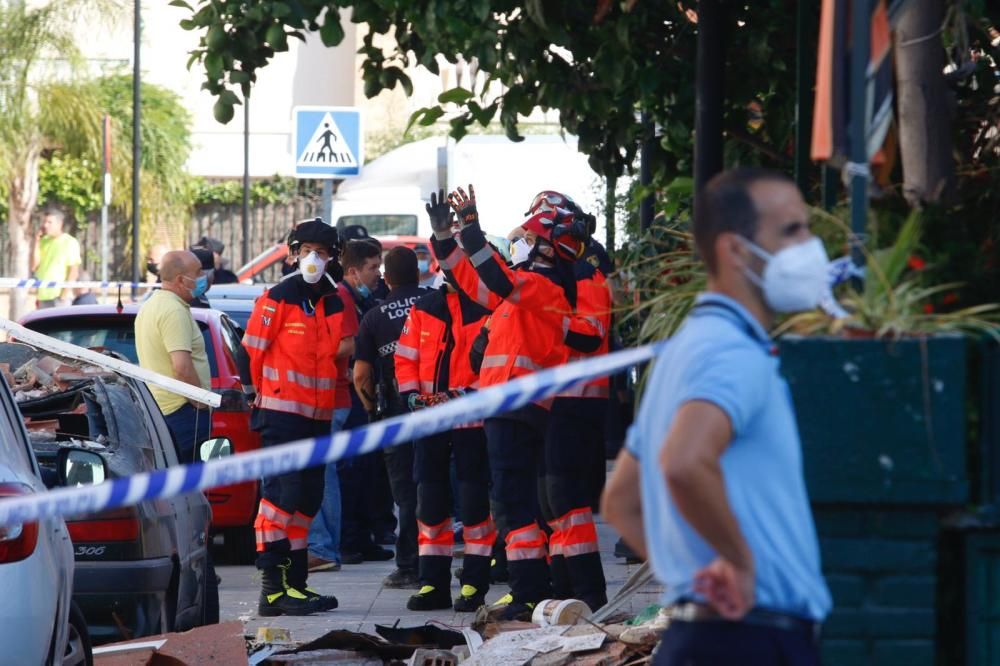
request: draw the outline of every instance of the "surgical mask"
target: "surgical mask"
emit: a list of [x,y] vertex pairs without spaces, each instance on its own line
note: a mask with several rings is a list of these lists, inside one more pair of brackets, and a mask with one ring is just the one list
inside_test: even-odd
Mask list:
[[363,283],[359,283],[356,289],[359,295],[363,299],[370,297],[371,292],[370,288]]
[[419,273],[428,273],[430,266],[430,261],[427,259],[418,259],[417,264]]
[[820,303],[827,288],[829,260],[821,240],[815,237],[808,241],[785,248],[772,255],[747,239],[742,239],[750,251],[767,262],[761,276],[747,268],[745,272],[748,278],[762,289],[765,300],[770,308],[776,312],[787,313],[811,310]]
[[194,280],[194,286],[191,291],[192,297],[194,299],[200,299],[207,291],[209,286],[208,277],[204,275],[201,275]]
[[299,268],[304,280],[310,284],[314,284],[318,283],[324,274],[328,260],[322,259],[315,251],[311,251],[307,256],[299,259]]
[[511,259],[512,265],[516,266],[528,261],[533,247],[522,237],[511,244]]

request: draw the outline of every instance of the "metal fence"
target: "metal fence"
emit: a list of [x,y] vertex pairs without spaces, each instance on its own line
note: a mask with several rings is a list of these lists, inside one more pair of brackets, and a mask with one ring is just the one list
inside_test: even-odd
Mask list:
[[[321,214],[321,202],[318,197],[300,196],[288,203],[253,205],[249,211],[249,239],[250,259],[284,239],[295,222]],[[178,238],[172,245],[183,243],[189,246],[205,235],[221,240],[226,246],[225,255],[234,271],[246,262],[242,254],[242,205],[211,204],[195,206],[184,239]],[[131,278],[130,230],[131,224],[129,219],[112,214],[109,220],[109,277],[113,280],[127,280]],[[92,220],[77,227],[72,233],[80,243],[84,268],[96,279],[100,277],[101,246],[99,221]],[[29,277],[12,275],[13,260],[10,255],[9,236],[5,227],[0,232],[0,276]],[[143,246],[141,258],[144,268],[147,248]]]

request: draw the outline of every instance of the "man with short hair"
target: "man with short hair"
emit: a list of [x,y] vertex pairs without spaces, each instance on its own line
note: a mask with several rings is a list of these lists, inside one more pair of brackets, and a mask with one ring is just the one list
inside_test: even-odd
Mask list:
[[[409,412],[401,402],[395,375],[394,357],[397,344],[412,305],[425,291],[418,286],[418,272],[416,254],[408,248],[399,245],[387,253],[385,263],[385,277],[390,290],[385,300],[366,314],[361,322],[357,340],[353,374],[355,388],[366,410],[377,418],[385,418]],[[384,580],[384,586],[392,588],[419,587],[416,510],[417,498],[414,477],[414,454],[412,442],[385,449],[383,453],[393,499],[399,508],[399,526],[395,552],[397,569]]]
[[230,284],[238,282],[238,276],[226,267],[226,260],[222,257],[226,245],[219,240],[208,236],[202,236],[195,245],[195,247],[205,248],[211,251],[213,255],[213,265],[214,273],[213,280],[214,284]]
[[[191,315],[191,303],[201,297],[207,288],[207,279],[202,275],[200,262],[190,251],[169,251],[162,259],[160,265],[161,288],[154,291],[141,307],[134,322],[137,354],[139,366],[203,389],[211,389],[211,374],[203,338],[199,327]],[[195,447],[210,435],[210,413],[203,405],[151,384],[150,389],[172,434],[181,462],[190,463],[194,461]]]
[[[44,282],[72,282],[77,280],[82,262],[79,242],[75,238],[64,231],[65,215],[61,210],[53,206],[49,206],[44,210],[41,231],[36,235],[32,269],[35,278]],[[72,303],[73,297],[72,287],[44,287],[37,289],[37,308],[49,308],[58,305],[68,305]]]
[[819,663],[817,644],[819,626],[831,608],[831,598],[821,572],[818,544],[803,477],[801,446],[788,386],[780,374],[777,350],[767,332],[777,314],[816,308],[826,287],[827,258],[821,241],[810,233],[808,210],[795,184],[781,173],[743,169],[716,175],[699,195],[695,206],[694,237],[708,272],[708,288],[659,358],[645,388],[645,397],[605,490],[601,512],[635,551],[648,560],[665,589],[664,603],[672,619],[653,660],[655,664],[785,664],[811,666]]

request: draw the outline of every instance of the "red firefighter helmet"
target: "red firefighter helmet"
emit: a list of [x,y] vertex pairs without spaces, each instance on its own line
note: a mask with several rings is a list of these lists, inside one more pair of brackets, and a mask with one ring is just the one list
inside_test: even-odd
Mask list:
[[531,215],[520,225],[525,231],[532,232],[552,245],[557,255],[561,258],[568,261],[575,261],[583,255],[587,238],[586,224],[578,219],[575,212],[561,208],[555,207],[548,210],[540,210]]
[[568,196],[556,191],[546,190],[541,192],[534,197],[528,210],[524,215],[531,216],[538,212],[550,211],[559,208],[569,211],[576,212],[580,211],[579,206]]

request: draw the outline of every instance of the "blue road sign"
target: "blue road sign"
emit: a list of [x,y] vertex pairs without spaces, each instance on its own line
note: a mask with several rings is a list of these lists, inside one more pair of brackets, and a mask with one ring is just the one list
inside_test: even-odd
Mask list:
[[363,160],[363,140],[360,109],[348,107],[294,107],[293,112],[293,127],[294,169],[297,178],[342,178],[360,175]]

